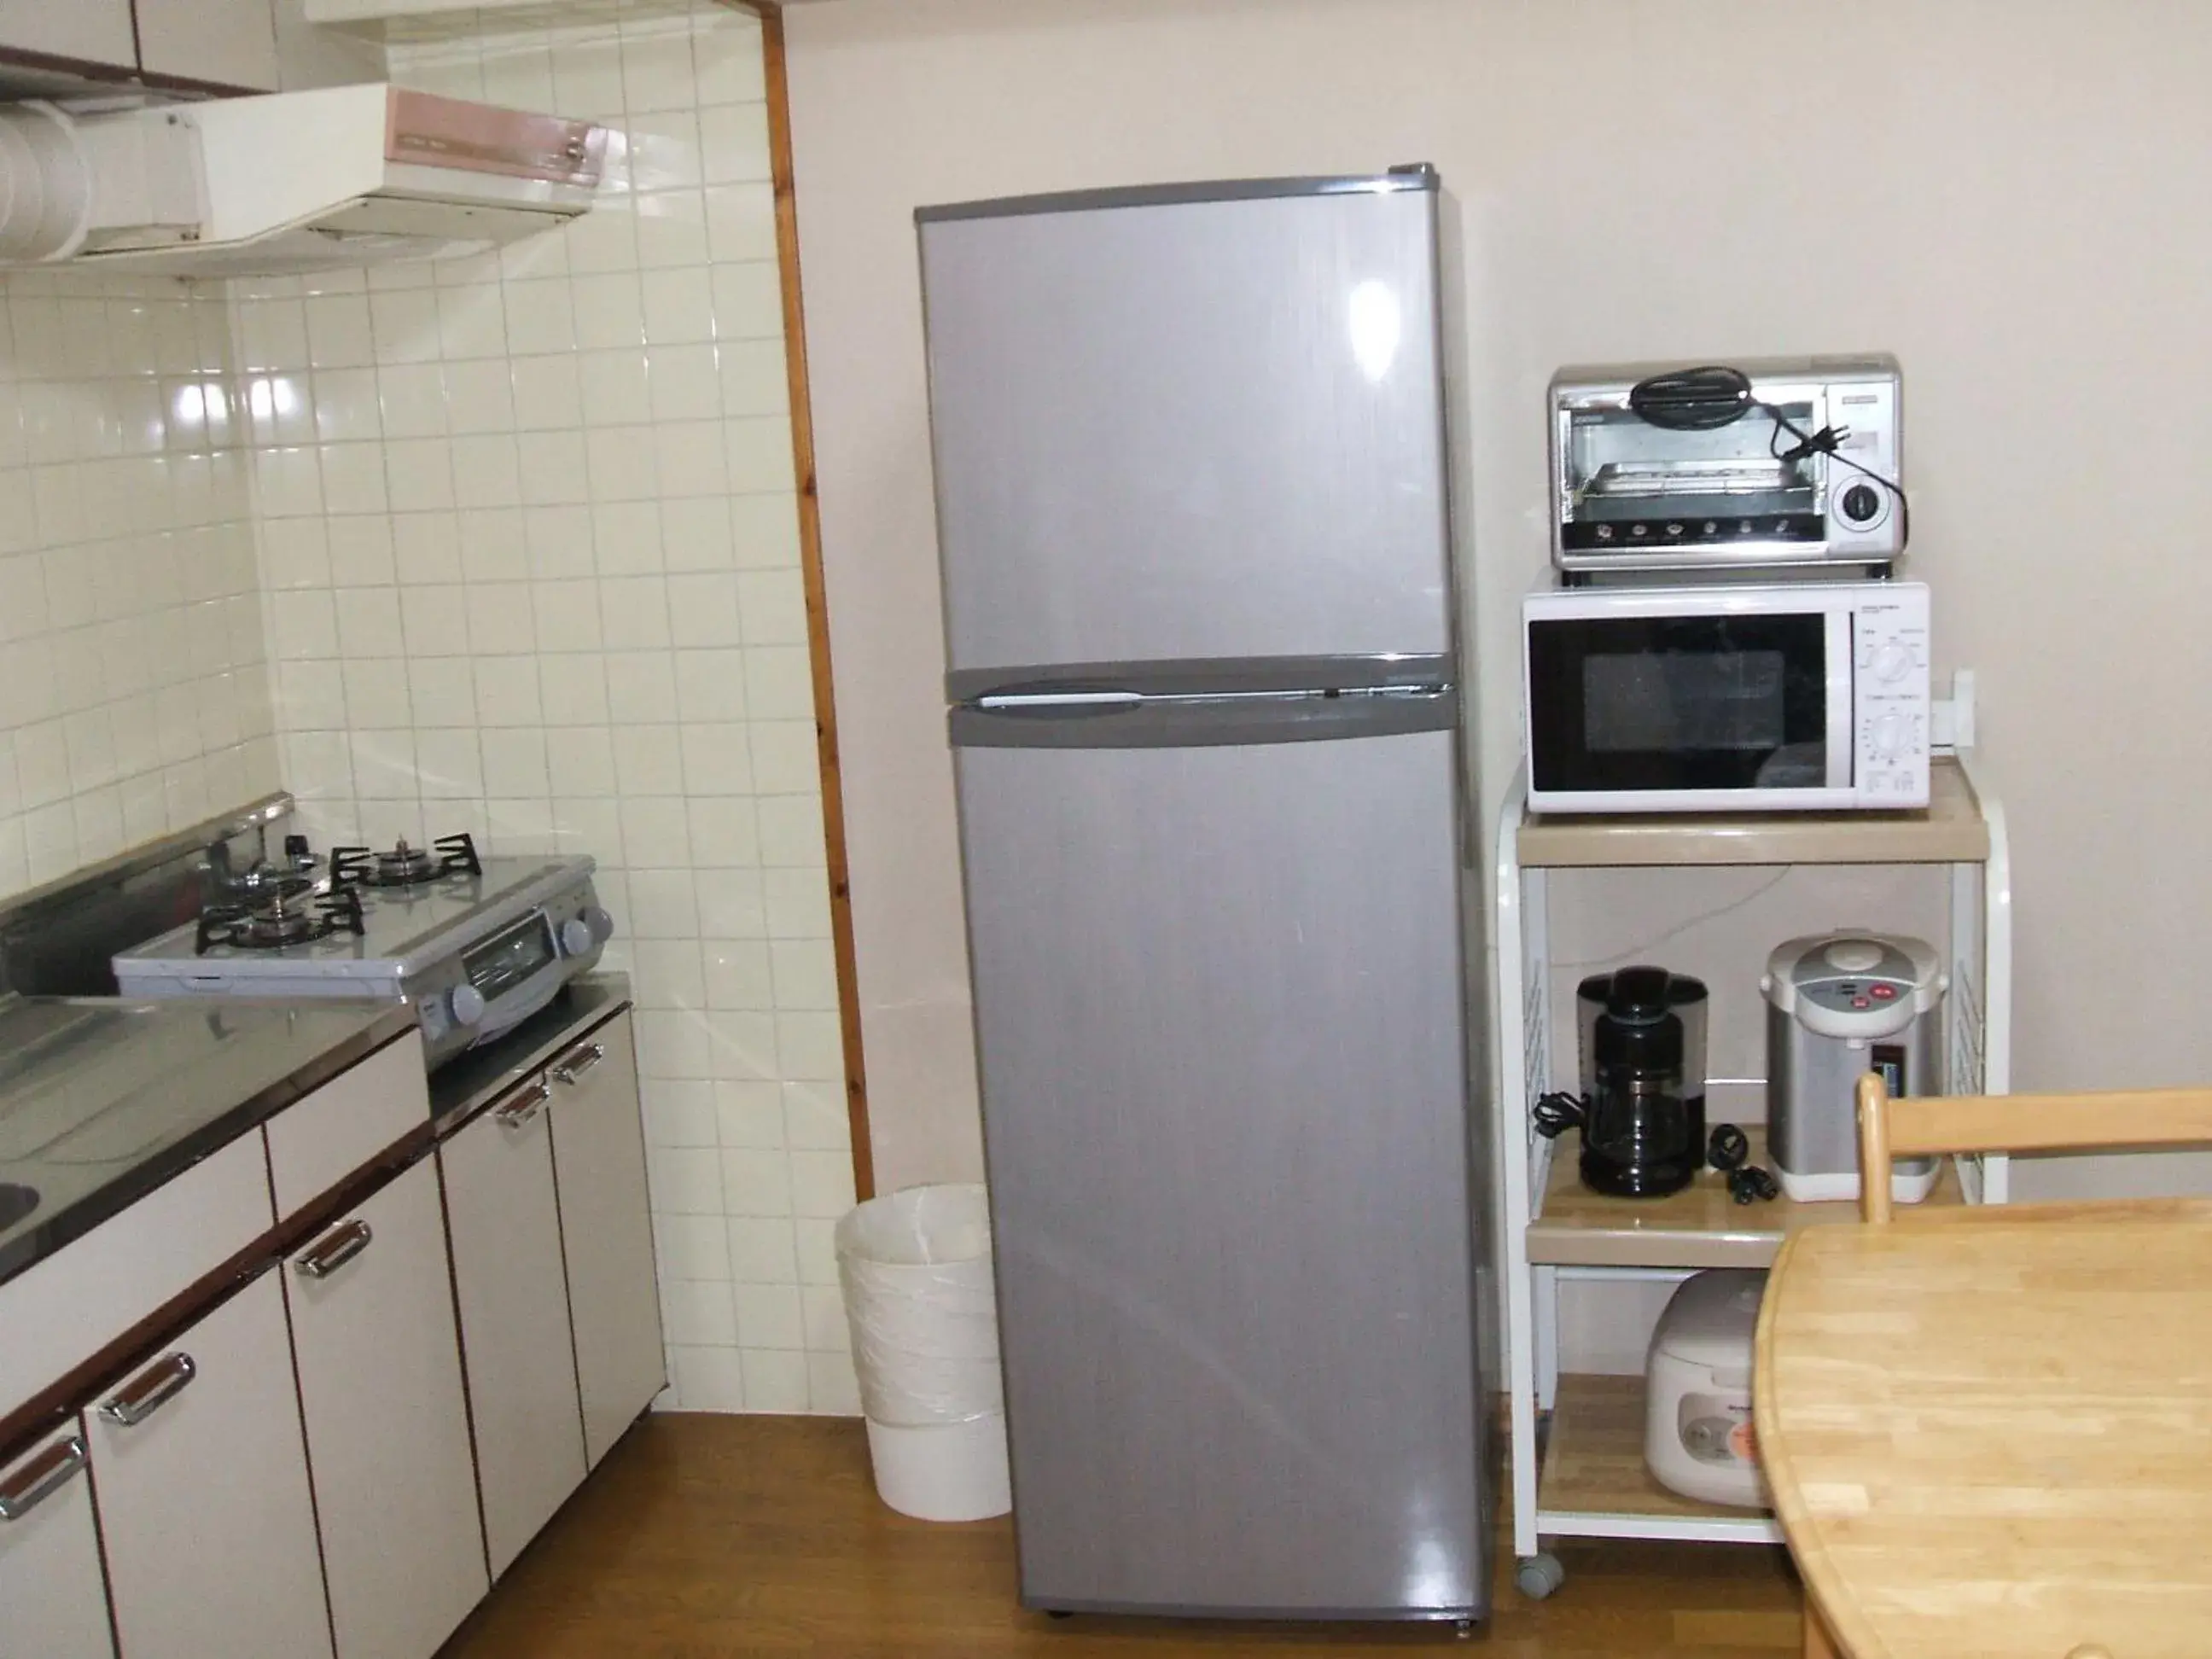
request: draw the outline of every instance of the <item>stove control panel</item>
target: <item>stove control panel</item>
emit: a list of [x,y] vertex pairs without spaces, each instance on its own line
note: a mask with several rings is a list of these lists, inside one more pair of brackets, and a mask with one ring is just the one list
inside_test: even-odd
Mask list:
[[416,1007],[431,1068],[469,1048],[502,1035],[545,1006],[568,981],[595,967],[614,928],[588,879],[534,908],[518,919],[408,979],[407,995]]

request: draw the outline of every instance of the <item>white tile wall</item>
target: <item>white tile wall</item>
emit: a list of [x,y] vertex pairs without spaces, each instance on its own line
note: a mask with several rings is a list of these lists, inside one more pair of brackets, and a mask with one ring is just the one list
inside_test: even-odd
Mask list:
[[853,1202],[783,358],[758,21],[708,3],[691,14],[592,27],[520,29],[394,49],[394,77],[427,90],[601,119],[622,135],[601,205],[570,228],[483,258],[234,287],[234,334],[250,378],[249,419],[283,769],[320,840],[477,830],[502,850],[572,849],[592,853],[636,989],[653,1198],[675,1402],[691,1409],[858,1410],[830,1243],[833,1221]]
[[275,789],[278,776],[246,481],[242,410],[222,291],[161,278],[125,282],[71,272],[16,274],[0,284],[0,896],[15,893]]

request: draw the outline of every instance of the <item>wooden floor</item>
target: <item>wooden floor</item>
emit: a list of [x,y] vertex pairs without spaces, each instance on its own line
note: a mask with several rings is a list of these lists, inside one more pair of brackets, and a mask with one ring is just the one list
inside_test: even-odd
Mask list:
[[[1173,1658],[1182,1655],[1298,1656],[1462,1651],[1449,1627],[1332,1627],[1189,1623],[1081,1616],[1059,1622],[1017,1607],[1011,1528],[1005,1521],[951,1527],[909,1521],[881,1506],[870,1486],[862,1426],[856,1419],[662,1414],[637,1425],[444,1650],[441,1659],[700,1659],[757,1655],[825,1655],[844,1659]],[[1782,1551],[1762,1547],[1570,1543],[1561,1549],[1568,1583],[1550,1602],[1528,1603],[1510,1587],[1510,1553],[1503,1553],[1485,1652],[1513,1659],[1619,1659],[1630,1655],[1763,1659],[1799,1652],[1799,1594]]]

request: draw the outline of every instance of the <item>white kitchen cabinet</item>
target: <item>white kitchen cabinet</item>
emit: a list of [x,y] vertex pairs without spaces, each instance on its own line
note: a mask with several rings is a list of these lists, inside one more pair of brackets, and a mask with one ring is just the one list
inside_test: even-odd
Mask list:
[[15,1410],[125,1334],[231,1257],[247,1250],[271,1225],[269,1169],[258,1136],[247,1135],[202,1160],[88,1232],[0,1285],[0,1415]]
[[476,1118],[441,1147],[463,1350],[490,1571],[495,1580],[586,1476],[585,1449],[551,1152],[548,1082],[538,1077],[518,1089]]
[[0,1632],[9,1651],[54,1659],[113,1659],[114,1650],[88,1469],[88,1454],[81,1422],[75,1419],[0,1471]]
[[127,1659],[329,1659],[331,1638],[283,1297],[271,1271],[216,1307],[100,1397],[88,1425],[116,1633]]
[[423,1050],[419,1033],[412,1030],[330,1080],[266,1123],[270,1182],[279,1221],[288,1220],[389,1151],[430,1115]]
[[547,1069],[552,1090],[552,1140],[587,1459],[593,1467],[665,1385],[665,1376],[631,1017],[625,1012],[555,1058]]
[[428,1659],[489,1589],[459,1358],[445,1228],[434,1161],[421,1159],[376,1189],[289,1259],[284,1274],[338,1659]]
[[259,91],[275,91],[281,82],[275,21],[269,0],[136,0],[140,66],[149,75],[167,75]]
[[130,0],[0,0],[0,49],[52,56],[127,70],[137,66]]
[[380,36],[325,26],[307,19],[306,0],[273,0],[272,9],[283,90],[290,91],[380,81],[390,76],[386,56]]

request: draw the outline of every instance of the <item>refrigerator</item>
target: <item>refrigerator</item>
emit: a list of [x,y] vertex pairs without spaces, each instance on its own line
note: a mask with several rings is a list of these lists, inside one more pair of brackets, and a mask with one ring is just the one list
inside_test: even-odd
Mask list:
[[1457,662],[1441,269],[1452,214],[1432,168],[1370,177],[1139,188],[923,208],[918,217],[953,748],[1023,1602],[1034,1608],[1301,1619],[1479,1619],[1487,1609],[1492,1326],[1476,1307],[1490,1273],[1487,1180],[1473,1093],[1479,976],[1469,972],[1468,783]]

